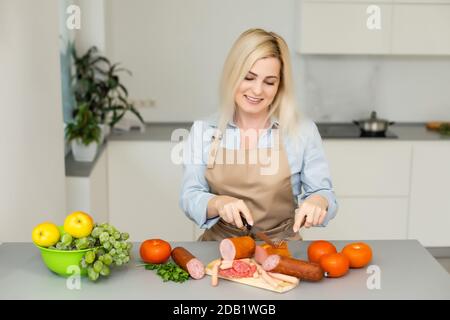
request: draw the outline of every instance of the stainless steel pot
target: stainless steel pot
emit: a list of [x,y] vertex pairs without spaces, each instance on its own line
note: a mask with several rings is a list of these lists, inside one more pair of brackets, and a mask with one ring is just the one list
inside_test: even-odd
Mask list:
[[396,122],[391,122],[387,120],[377,118],[377,115],[375,111],[372,111],[369,119],[355,120],[352,122],[355,124],[360,128],[362,132],[367,133],[385,133],[390,125],[394,124]]

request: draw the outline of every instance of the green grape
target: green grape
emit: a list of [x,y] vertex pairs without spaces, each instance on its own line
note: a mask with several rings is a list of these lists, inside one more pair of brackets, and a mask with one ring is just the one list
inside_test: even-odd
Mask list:
[[121,243],[117,241],[116,243],[115,241],[114,248],[117,249],[121,249]]
[[98,279],[99,275],[99,273],[94,270],[93,267],[88,267],[88,276],[90,280],[95,281]]
[[56,249],[59,250],[63,250],[63,244],[61,242],[57,242],[56,245]]
[[128,240],[129,236],[129,234],[127,233],[121,233],[121,239],[124,240]]
[[120,259],[117,259],[115,262],[115,263],[117,266],[121,266],[123,263],[124,262]]
[[131,242],[129,242],[128,241],[127,246],[128,251],[130,251],[131,250],[133,246]]
[[103,263],[101,261],[97,260],[93,265],[93,268],[95,272],[99,272],[101,271],[103,267]]
[[81,238],[80,238],[75,241],[75,244],[78,250],[82,250],[88,248],[89,243],[87,238],[85,237]]
[[116,248],[116,254],[119,255],[124,252],[123,251],[121,248],[120,248]]
[[104,231],[103,228],[99,227],[96,227],[92,230],[91,235],[91,236],[95,238],[99,238],[100,234]]
[[103,266],[100,272],[100,274],[103,276],[108,276],[110,273],[110,268],[108,266],[104,265]]
[[85,257],[86,263],[91,264],[93,263],[96,257],[96,254],[92,251],[88,251],[85,255]]
[[106,252],[104,248],[98,248],[97,251],[97,255],[100,256],[105,254]]
[[66,233],[62,235],[61,240],[62,243],[67,246],[71,246],[70,245],[73,239],[71,235],[67,233]]
[[112,248],[109,252],[110,255],[113,256],[116,254],[116,249],[114,248]]
[[121,234],[120,233],[116,231],[113,235],[114,239],[119,240],[121,236]]
[[130,257],[128,256],[127,256],[123,259],[123,263],[125,264],[129,262],[130,261]]
[[127,250],[128,248],[127,243],[125,242],[123,242],[121,243],[121,247],[123,250]]
[[109,238],[109,242],[113,247],[117,241],[112,237]]
[[114,230],[112,226],[108,225],[107,224],[104,228],[107,233],[109,234],[113,234],[114,232]]
[[98,258],[99,261],[104,262],[104,255],[100,256]]
[[109,236],[107,232],[106,233],[105,231],[101,233],[99,237],[100,242],[103,243],[108,241],[109,240]]
[[119,258],[123,260],[127,255],[123,253],[122,252],[119,256]]
[[110,254],[105,254],[105,255],[101,257],[103,257],[103,261],[102,262],[106,265],[108,266],[111,265],[111,264],[113,260],[113,259]]
[[103,245],[103,249],[104,247],[107,251],[108,250],[112,247],[111,246],[110,242],[104,242]]

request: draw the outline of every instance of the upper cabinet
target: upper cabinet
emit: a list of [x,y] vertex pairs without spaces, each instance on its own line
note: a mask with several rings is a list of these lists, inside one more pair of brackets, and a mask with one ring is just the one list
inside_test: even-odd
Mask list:
[[298,52],[302,54],[387,54],[418,55],[450,55],[450,0],[374,0],[370,1],[362,0],[306,0],[300,2],[298,27],[299,29]]
[[381,9],[380,20],[380,25],[381,29],[369,29],[367,26],[367,9],[371,4],[358,1],[339,2],[339,1],[324,2],[318,1],[302,1],[300,7],[300,17],[299,52],[303,54],[385,54],[390,52],[391,14],[392,9],[389,3],[379,3],[375,4]]
[[396,5],[393,8],[392,49],[393,54],[439,55],[446,55],[450,54],[450,1],[437,3],[413,3],[413,2]]

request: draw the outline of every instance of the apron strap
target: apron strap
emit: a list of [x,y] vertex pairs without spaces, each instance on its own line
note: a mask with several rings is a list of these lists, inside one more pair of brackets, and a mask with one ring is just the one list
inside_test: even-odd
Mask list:
[[222,134],[218,128],[212,137],[212,140],[210,150],[208,155],[207,168],[210,169],[214,168],[216,158],[219,147],[222,138]]

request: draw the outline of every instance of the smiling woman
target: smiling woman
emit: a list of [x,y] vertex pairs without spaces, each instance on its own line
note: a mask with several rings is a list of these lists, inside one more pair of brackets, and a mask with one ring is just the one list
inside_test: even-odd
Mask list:
[[[301,226],[324,226],[335,216],[337,207],[328,168],[317,127],[313,122],[299,117],[294,97],[288,46],[280,35],[260,29],[250,29],[241,34],[232,47],[224,64],[220,89],[220,115],[205,121],[195,121],[184,152],[196,156],[193,162],[186,158],[180,204],[187,216],[206,230],[200,240],[221,240],[225,238],[245,236],[249,233],[243,226],[242,216],[251,225],[256,226],[272,239],[300,239],[298,232]],[[272,170],[266,170],[268,162]],[[303,187],[304,193],[300,195]]]

